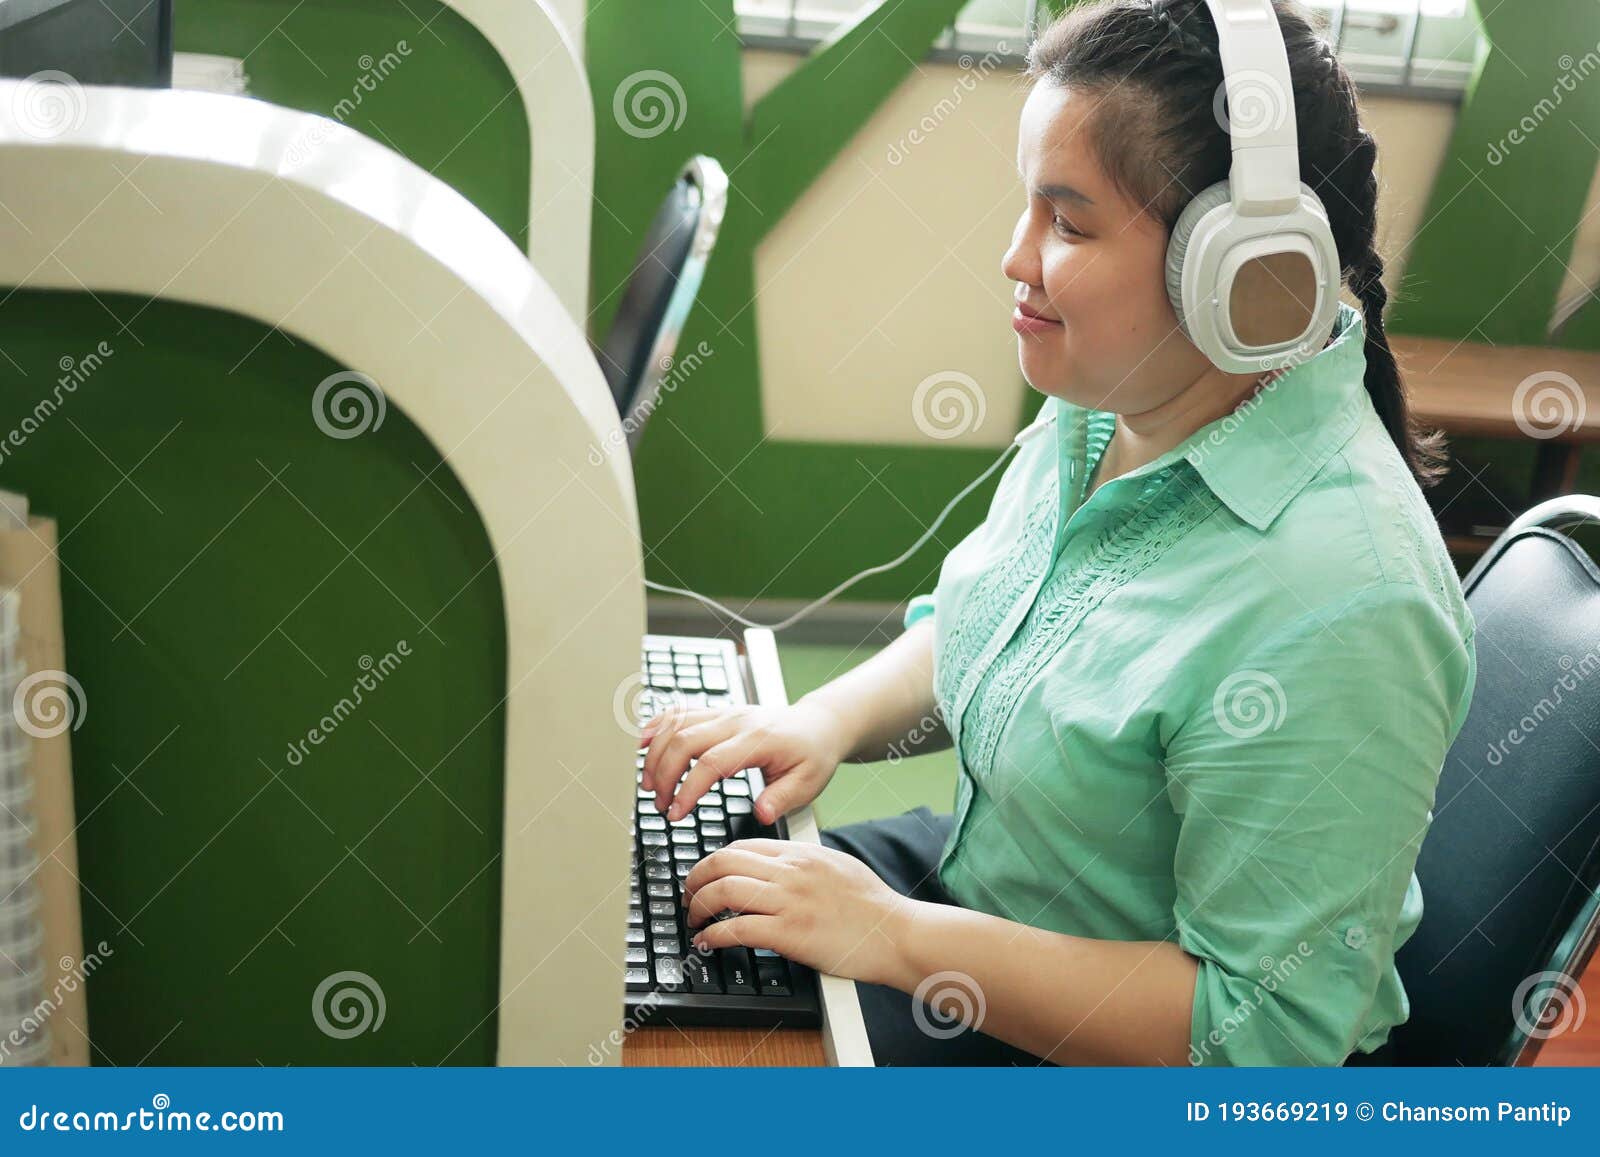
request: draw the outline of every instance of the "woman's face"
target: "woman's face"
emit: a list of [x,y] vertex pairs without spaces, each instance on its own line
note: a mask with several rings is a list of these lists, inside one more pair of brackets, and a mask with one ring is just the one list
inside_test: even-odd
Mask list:
[[1019,359],[1024,376],[1035,389],[1082,406],[1125,414],[1141,414],[1168,401],[1201,378],[1211,364],[1182,333],[1164,285],[1167,229],[1117,192],[1093,156],[1087,125],[1094,99],[1044,79],[1035,83],[1020,119],[1018,161],[1027,200],[1002,263],[1003,274],[1015,283],[1016,309],[1011,320],[1018,331]]

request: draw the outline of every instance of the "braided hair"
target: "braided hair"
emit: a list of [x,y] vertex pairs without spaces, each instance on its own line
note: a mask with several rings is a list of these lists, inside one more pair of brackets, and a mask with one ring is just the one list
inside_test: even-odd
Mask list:
[[[1090,145],[1117,190],[1171,230],[1183,208],[1203,188],[1229,177],[1231,142],[1213,102],[1224,82],[1217,33],[1205,0],[1091,0],[1071,7],[1039,35],[1030,49],[1027,75],[1085,92],[1096,100],[1088,125]],[[1439,481],[1446,469],[1443,433],[1417,427],[1383,324],[1388,295],[1382,281],[1385,266],[1376,244],[1377,212],[1376,140],[1360,124],[1354,84],[1330,47],[1293,0],[1272,0],[1286,47],[1295,104],[1301,177],[1317,194],[1326,208],[1344,279],[1360,304],[1365,321],[1365,389],[1416,482],[1425,487]]]

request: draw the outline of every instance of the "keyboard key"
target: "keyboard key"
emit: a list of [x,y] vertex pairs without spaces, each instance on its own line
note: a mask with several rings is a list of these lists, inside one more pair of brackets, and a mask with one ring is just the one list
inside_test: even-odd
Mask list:
[[650,931],[653,936],[666,936],[677,937],[678,927],[675,917],[664,919],[652,919],[650,923]]
[[751,793],[748,782],[734,777],[723,781],[722,788],[725,795],[732,796],[749,797]]
[[698,844],[699,840],[697,831],[679,828],[671,833],[671,842],[675,845],[685,845],[692,846]]
[[636,906],[630,907],[627,921],[629,925],[643,925],[643,912]]
[[682,987],[684,980],[683,968],[681,959],[673,956],[658,956],[655,962],[655,973],[658,986],[665,989],[676,989]]
[[718,823],[705,823],[700,826],[700,831],[702,836],[709,839],[725,839],[728,833],[727,827]]
[[730,688],[726,675],[719,669],[702,669],[701,681],[705,690],[709,692],[725,692]]
[[688,979],[691,992],[702,993],[723,993],[723,986],[720,967],[714,955],[701,955],[695,954],[685,958],[684,969]]
[[643,946],[627,948],[625,962],[629,965],[643,965],[648,963],[648,953]]
[[675,956],[681,953],[682,949],[681,941],[675,935],[671,937],[659,937],[651,939],[651,950],[658,958],[664,956]]
[[678,862],[687,862],[691,864],[698,862],[700,855],[698,849],[691,845],[680,845],[673,848],[673,859]]
[[641,837],[641,843],[645,848],[660,847],[666,847],[669,842],[667,832],[644,832]]
[[698,821],[692,812],[678,820],[670,821],[670,827],[677,829],[693,829],[697,827]]
[[729,947],[719,951],[722,972],[727,994],[753,995],[757,993],[755,969],[748,950],[742,947]]
[[697,656],[703,654],[720,655],[724,653],[724,643],[720,640],[692,638],[673,638],[670,645],[675,656],[692,653]]
[[753,805],[748,798],[741,798],[741,794],[747,794],[748,785],[746,785],[746,793],[729,793],[734,796],[725,801],[725,809],[729,817],[741,816],[751,814]]
[[662,917],[675,918],[677,913],[677,905],[670,901],[662,901],[652,900],[649,904],[649,916],[654,917]]
[[755,963],[760,991],[765,996],[791,996],[787,966],[781,959],[758,958]]
[[674,872],[678,879],[683,879],[692,871],[697,861],[691,861],[687,862],[679,862],[674,865]]
[[647,885],[647,895],[655,899],[674,899],[676,894],[673,884],[665,882],[653,882]]
[[629,945],[641,945],[645,943],[647,939],[646,934],[643,928],[639,928],[629,927],[626,933],[626,943]]
[[643,967],[628,967],[625,971],[625,983],[628,991],[647,991],[650,987],[650,975],[647,969]]
[[763,958],[774,959],[781,958],[779,953],[773,950],[764,948],[755,948],[751,950],[758,959]]
[[671,879],[671,870],[667,864],[651,862],[645,865],[645,874],[647,879],[656,880]]
[[703,842],[702,846],[705,854],[707,855],[725,846],[724,840],[708,839]]
[[657,814],[639,816],[637,823],[639,828],[644,831],[665,831],[667,826],[664,816]]

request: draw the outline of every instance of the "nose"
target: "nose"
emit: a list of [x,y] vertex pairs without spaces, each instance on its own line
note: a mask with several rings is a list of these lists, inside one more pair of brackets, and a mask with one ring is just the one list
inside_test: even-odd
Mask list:
[[1029,236],[1029,214],[1025,213],[1020,216],[1014,229],[1011,243],[1003,255],[1001,267],[1003,275],[1010,281],[1023,283],[1030,286],[1038,286],[1040,282],[1038,253]]

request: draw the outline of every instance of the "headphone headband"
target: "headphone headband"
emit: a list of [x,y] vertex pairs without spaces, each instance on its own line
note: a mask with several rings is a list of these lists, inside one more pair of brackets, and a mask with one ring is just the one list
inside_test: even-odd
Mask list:
[[1227,98],[1232,164],[1229,178],[1235,210],[1244,217],[1290,212],[1300,201],[1297,124],[1286,48],[1271,0],[1206,0],[1216,27]]

